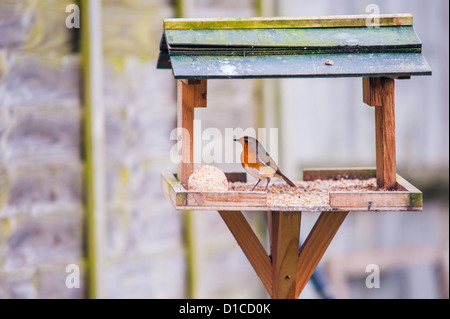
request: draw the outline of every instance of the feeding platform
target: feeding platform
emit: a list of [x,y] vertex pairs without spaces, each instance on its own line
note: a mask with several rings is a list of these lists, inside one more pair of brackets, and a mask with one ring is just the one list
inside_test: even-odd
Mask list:
[[[395,143],[395,80],[431,75],[431,70],[422,52],[422,44],[413,28],[412,14],[384,14],[377,17],[378,26],[366,24],[374,17],[369,15],[279,18],[171,19],[164,20],[164,29],[161,41],[158,68],[171,69],[178,84],[178,122],[181,160],[177,172],[161,173],[161,189],[177,210],[217,210],[247,257],[272,298],[298,298],[348,213],[352,211],[422,211],[422,192],[397,174]],[[194,108],[207,106],[207,81],[215,79],[286,78],[336,78],[340,77],[362,77],[363,103],[375,108],[376,168],[328,169],[304,170],[303,181],[296,181],[296,190],[276,191],[283,187],[273,182],[267,192],[251,191],[244,172],[227,173],[230,190],[219,192],[189,190],[189,177],[193,172]],[[248,210],[267,211],[270,242],[270,258],[241,212]],[[301,212],[320,211],[320,216],[304,242],[298,250]],[[320,200],[306,200],[316,192]],[[366,188],[349,186],[355,178],[355,185],[363,184]]]
[[225,173],[230,185],[230,190],[221,192],[209,191],[190,191],[183,187],[175,174],[165,172],[161,176],[161,188],[166,196],[177,210],[219,210],[224,209],[241,211],[300,211],[304,212],[331,211],[418,211],[422,210],[422,192],[398,175],[395,190],[379,189],[376,184],[376,169],[372,168],[363,169],[323,169],[303,170],[304,182],[296,182],[296,188],[294,189],[284,183],[272,183],[268,191],[251,191],[253,184],[247,184],[247,173]]

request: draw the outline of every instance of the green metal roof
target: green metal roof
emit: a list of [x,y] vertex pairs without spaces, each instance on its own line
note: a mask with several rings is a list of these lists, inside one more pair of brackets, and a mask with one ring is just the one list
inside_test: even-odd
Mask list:
[[[431,69],[422,54],[422,44],[412,27],[412,15],[382,15],[380,19],[380,27],[365,27],[368,16],[348,16],[289,18],[208,19],[165,19],[164,29],[157,68],[171,68],[176,79],[302,77],[390,76],[431,75]],[[328,60],[333,63],[324,63]]]

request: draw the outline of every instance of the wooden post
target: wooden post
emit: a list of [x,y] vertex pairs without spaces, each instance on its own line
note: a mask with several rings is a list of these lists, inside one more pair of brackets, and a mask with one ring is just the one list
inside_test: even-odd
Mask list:
[[381,106],[375,108],[376,141],[376,148],[377,156],[376,160],[377,170],[377,183],[379,187],[384,187],[390,189],[396,188],[396,165],[395,132],[395,80],[388,78],[381,78],[380,84],[381,92]]
[[[178,179],[186,190],[188,190],[188,180],[193,171],[193,133],[194,107],[207,107],[207,80],[178,80],[177,87],[177,125],[179,130],[178,135],[178,141],[181,145],[180,153],[181,161],[179,162],[177,171],[178,175]],[[194,297],[195,293],[193,288],[195,279],[195,274],[192,256],[188,256],[187,263],[188,273],[187,278],[188,282],[187,287],[187,293],[188,297]],[[192,218],[191,213],[187,212],[184,216],[184,221],[186,236],[186,246],[192,249],[193,243],[191,228]]]
[[177,116],[179,133],[178,138],[181,145],[180,153],[181,159],[178,165],[178,178],[183,186],[188,190],[188,180],[193,171],[193,132],[194,110],[195,107],[206,107],[207,95],[207,84],[206,80],[178,80],[178,112]]
[[295,298],[297,275],[298,252],[301,216],[301,212],[271,212],[272,216],[271,221],[271,244],[272,268],[272,299],[291,299]]
[[375,107],[376,146],[376,171],[377,183],[379,187],[383,187],[388,189],[392,189],[396,187],[396,162],[395,139],[395,80],[391,78],[382,77],[380,78],[363,78],[363,99],[365,103]]
[[301,247],[299,252],[297,273],[295,297],[297,299],[308,282],[311,276],[319,263],[325,252],[348,213],[349,212],[322,212],[304,243]]

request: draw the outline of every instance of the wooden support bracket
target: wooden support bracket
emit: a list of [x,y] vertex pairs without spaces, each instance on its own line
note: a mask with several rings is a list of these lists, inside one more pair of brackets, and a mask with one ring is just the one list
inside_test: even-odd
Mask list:
[[323,212],[318,219],[303,245],[299,250],[299,244],[301,213],[288,211],[282,212],[268,211],[269,221],[270,245],[271,257],[268,256],[265,250],[243,215],[241,211],[219,211],[220,215],[230,230],[267,290],[273,299],[291,299],[298,298],[301,292],[306,285],[334,236],[349,212]]
[[363,102],[370,106],[381,106],[381,98],[380,91],[376,88],[379,88],[380,84],[381,78],[377,77],[365,77],[361,80],[363,80]]
[[271,261],[260,241],[253,231],[241,211],[219,211],[220,215],[225,222],[246,256],[269,293],[272,291],[272,286]]
[[297,282],[295,296],[297,299],[304,288],[318,265],[328,247],[342,223],[348,214],[348,212],[322,212],[299,251],[299,257],[297,273]]

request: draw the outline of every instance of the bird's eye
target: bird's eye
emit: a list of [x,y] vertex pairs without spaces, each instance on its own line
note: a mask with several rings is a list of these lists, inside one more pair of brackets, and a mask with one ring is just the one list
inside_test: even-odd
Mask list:
[[245,140],[245,143],[248,143],[248,140]]

